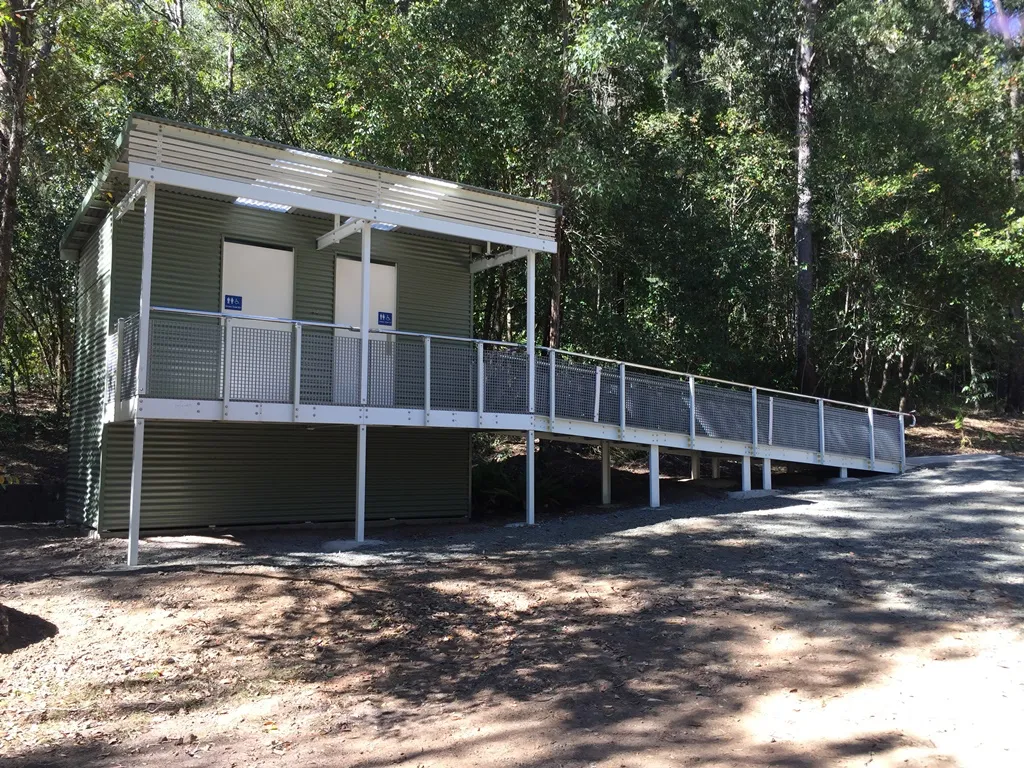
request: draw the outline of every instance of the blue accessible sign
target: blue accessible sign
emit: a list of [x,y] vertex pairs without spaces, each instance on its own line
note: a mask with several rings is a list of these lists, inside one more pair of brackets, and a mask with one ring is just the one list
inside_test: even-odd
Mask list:
[[224,300],[224,310],[241,311],[242,309],[242,296],[238,295],[225,295]]
[[393,313],[389,312],[379,311],[378,316],[377,324],[380,326],[393,326]]

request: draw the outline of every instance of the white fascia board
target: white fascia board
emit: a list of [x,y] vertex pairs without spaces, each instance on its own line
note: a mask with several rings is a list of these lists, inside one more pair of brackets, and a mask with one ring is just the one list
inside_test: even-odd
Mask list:
[[128,177],[236,198],[243,197],[349,218],[363,219],[433,233],[551,253],[557,252],[557,242],[538,237],[454,222],[397,211],[252,184],[149,164],[130,162],[128,168]]
[[470,268],[470,272],[474,274],[495,267],[526,257],[527,251],[521,248],[514,248],[491,257],[480,259],[471,263]]
[[[225,419],[221,400],[181,400],[143,397],[133,398],[132,405],[117,414],[118,418],[137,416],[149,419],[254,422],[297,422],[309,424],[366,424],[371,425],[482,430],[518,434],[536,427],[542,439],[578,440],[582,442],[606,440],[621,447],[629,445],[639,450],[655,444],[664,449],[686,453],[697,450],[725,459],[738,460],[753,453],[753,447],[742,442],[699,436],[692,447],[688,435],[629,427],[624,437],[619,437],[618,425],[558,419],[550,430],[547,418],[525,414],[484,413],[481,420],[475,411],[431,411],[429,417],[420,409],[408,409],[348,406],[302,405],[296,410],[292,404],[231,402]],[[895,474],[900,471],[899,462],[876,460],[873,467],[867,458],[826,453],[823,465]],[[813,465],[822,464],[817,452],[773,446],[760,446],[755,457]]]
[[318,250],[322,250],[338,243],[355,233],[361,231],[363,223],[367,220],[361,219],[355,219],[344,224],[319,237],[317,241],[317,246]]

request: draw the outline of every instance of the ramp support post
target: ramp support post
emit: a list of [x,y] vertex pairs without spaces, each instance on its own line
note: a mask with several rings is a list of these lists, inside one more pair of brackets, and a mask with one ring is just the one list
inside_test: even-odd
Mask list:
[[355,516],[355,542],[363,542],[365,537],[366,487],[367,447],[367,424],[360,424],[357,429],[356,505]]
[[526,434],[526,498],[525,502],[526,520],[526,524],[531,526],[535,524],[535,430],[529,430]]
[[751,491],[751,456],[743,456],[741,462],[741,491]]
[[772,474],[771,459],[765,457],[762,461],[762,488],[765,490],[772,490]]
[[690,453],[691,471],[691,480],[695,481],[701,479],[701,453],[698,451],[693,451]]
[[649,482],[650,508],[656,508],[660,506],[660,455],[659,446],[652,444],[649,448]]
[[131,468],[129,521],[129,536],[127,560],[127,566],[138,566],[138,561],[141,514],[141,493],[145,420],[137,417],[134,421],[132,461]]
[[609,505],[611,502],[611,477],[610,454],[610,448],[608,440],[601,441],[601,487],[602,505]]
[[839,479],[848,479],[848,467],[840,467],[839,472]]
[[711,473],[712,479],[720,479],[720,458],[711,458]]

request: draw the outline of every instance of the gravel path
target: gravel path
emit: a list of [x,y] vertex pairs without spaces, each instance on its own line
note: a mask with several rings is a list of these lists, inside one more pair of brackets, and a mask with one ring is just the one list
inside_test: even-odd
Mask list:
[[52,530],[0,529],[5,603],[36,628],[0,660],[0,756],[17,765],[155,765],[192,758],[213,766],[280,765],[527,766],[793,765],[1019,766],[1024,760],[1017,729],[1024,696],[1024,460],[996,459],[918,468],[907,474],[748,500],[702,499],[671,507],[561,516],[530,529],[481,525],[385,531],[376,545],[328,555],[323,533],[147,539],[138,572],[120,567],[125,542],[72,539]]

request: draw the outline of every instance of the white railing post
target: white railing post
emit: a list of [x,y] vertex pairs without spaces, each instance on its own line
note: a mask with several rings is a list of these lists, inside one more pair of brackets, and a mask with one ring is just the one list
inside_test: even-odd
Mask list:
[[696,408],[695,397],[696,393],[695,384],[695,378],[689,375],[688,380],[689,395],[690,399],[689,428],[690,447],[694,449],[696,438]]
[[602,372],[602,368],[599,364],[595,369],[595,386],[594,409],[593,419],[595,423],[599,422],[600,416],[601,377]]
[[227,420],[229,410],[231,385],[233,324],[232,318],[228,317],[224,319],[224,354],[222,382],[222,417]]
[[556,417],[556,384],[557,356],[556,352],[553,348],[549,350],[549,419],[550,423],[549,427],[553,430]]
[[826,451],[825,438],[824,407],[824,402],[822,399],[818,399],[818,418],[819,440],[820,463],[824,464]]
[[624,363],[619,363],[619,422],[620,438],[624,438],[626,427],[626,376]]
[[874,417],[874,409],[870,407],[867,409],[868,423],[868,436],[869,460],[870,468],[874,470],[875,460],[875,440]]
[[773,430],[774,408],[774,396],[769,396],[768,423],[768,444],[769,446],[773,445]]
[[752,426],[752,445],[756,452],[758,445],[758,414],[757,387],[751,389]]
[[536,335],[535,318],[535,298],[536,252],[531,250],[526,253],[527,267],[527,306],[526,329],[526,340],[528,363],[528,413],[535,414],[535,379],[536,375],[535,364],[535,339]]
[[302,344],[302,325],[294,322],[293,327],[294,332],[293,345],[293,379],[292,383],[293,391],[293,421],[298,421],[301,396],[301,366]]
[[423,338],[424,344],[424,408],[425,422],[429,423],[429,418],[431,407],[431,343],[429,335]]
[[477,381],[477,404],[478,426],[482,426],[483,415],[486,403],[485,381],[486,381],[484,365],[484,345],[482,341],[478,341],[476,345],[476,357],[477,363],[476,367]]
[[114,380],[114,419],[116,420],[122,397],[122,371],[124,356],[124,328],[125,324],[123,318],[119,318],[117,322],[115,363]]
[[140,283],[140,302],[138,329],[136,372],[136,392],[140,397],[146,394],[148,387],[148,374],[152,271],[153,248],[155,221],[155,183],[151,182],[146,184],[142,252],[142,263]]

